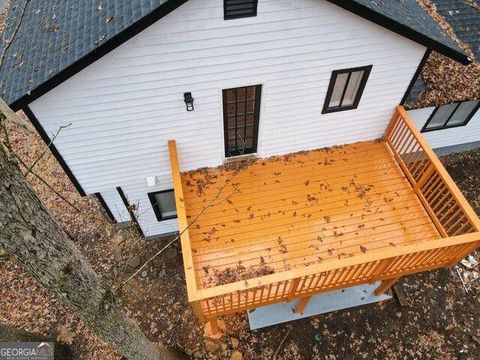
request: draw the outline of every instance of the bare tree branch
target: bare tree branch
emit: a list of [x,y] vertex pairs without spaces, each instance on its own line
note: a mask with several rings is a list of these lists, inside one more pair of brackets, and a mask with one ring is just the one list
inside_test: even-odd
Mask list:
[[60,126],[59,128],[52,138],[47,146],[41,154],[34,161],[27,169],[25,173],[24,174],[25,177],[32,171],[35,166],[43,157],[47,152],[50,147],[53,143],[56,138],[60,133],[62,130],[72,125],[72,123],[69,124]]
[[8,28],[5,28],[2,35],[2,39],[4,40],[5,44],[0,55],[0,68],[2,67],[3,63],[6,53],[10,47],[15,38],[16,34],[17,34],[24,17],[25,12],[30,0],[25,0],[23,6],[20,10],[19,19],[15,26],[9,39],[8,40],[5,36],[7,29]]
[[[80,213],[81,212],[79,208],[78,208],[72,203],[68,200],[56,190],[45,180],[39,175],[33,171],[31,169],[30,173],[33,175],[52,191],[60,198],[64,201],[70,206],[78,212]],[[22,166],[27,167],[27,165],[17,154],[13,152],[13,154],[17,160],[21,163]]]
[[185,231],[187,231],[203,214],[208,208],[212,206],[214,201],[218,199],[218,198],[229,183],[228,178],[227,180],[220,190],[210,203],[205,206],[201,211],[186,228],[179,233],[175,238],[168,243],[160,250],[152,256],[126,280],[122,283],[120,287],[122,287],[133,278],[137,275],[152,261],[156,258],[181,237]]

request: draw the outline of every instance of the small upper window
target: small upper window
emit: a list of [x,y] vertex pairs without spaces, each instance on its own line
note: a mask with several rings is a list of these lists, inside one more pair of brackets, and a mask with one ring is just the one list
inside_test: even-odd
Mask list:
[[224,20],[233,19],[247,17],[253,17],[257,15],[257,10],[258,0],[224,0]]
[[167,190],[158,192],[150,193],[148,195],[156,216],[158,221],[176,218],[177,214],[174,194],[174,190]]
[[443,105],[436,108],[430,116],[422,130],[424,132],[455,127],[466,125],[469,122],[480,106],[480,100],[474,100],[472,101],[468,101]]
[[361,67],[341,70],[333,70],[328,89],[327,94],[322,113],[327,113],[344,110],[348,110],[357,108],[371,70],[372,66]]

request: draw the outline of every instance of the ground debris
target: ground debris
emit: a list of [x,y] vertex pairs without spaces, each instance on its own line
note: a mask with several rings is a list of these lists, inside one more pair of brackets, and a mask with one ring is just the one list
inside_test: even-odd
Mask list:
[[238,264],[234,267],[230,267],[221,270],[214,268],[211,269],[210,274],[207,278],[205,286],[208,287],[212,287],[216,286],[223,285],[235,282],[248,280],[263,276],[272,274],[275,272],[274,269],[266,265],[263,257],[260,257],[260,265],[254,265],[247,267],[243,266],[242,264]]

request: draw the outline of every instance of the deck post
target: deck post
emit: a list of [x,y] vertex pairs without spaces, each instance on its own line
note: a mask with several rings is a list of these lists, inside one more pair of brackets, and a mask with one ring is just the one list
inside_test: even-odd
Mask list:
[[380,261],[379,266],[376,268],[375,272],[377,276],[381,276],[396,259],[397,258],[388,258]]
[[393,278],[384,280],[376,290],[375,288],[374,294],[375,296],[379,296],[383,294],[391,288],[400,278],[401,277],[396,277],[398,278]]
[[306,307],[310,301],[312,297],[313,296],[308,296],[310,297],[301,298],[299,302],[296,305],[294,309],[294,312],[298,314],[303,315],[304,311]]
[[200,321],[204,321],[205,319],[205,317],[202,310],[201,306],[201,302],[199,301],[194,301],[196,302],[192,302],[191,305],[196,316],[198,317]]
[[480,242],[474,242],[473,244],[469,244],[468,246],[458,253],[453,256],[453,260],[445,266],[449,267],[452,267],[459,263],[462,259],[466,257],[480,246]]
[[219,332],[219,330],[217,318],[214,318],[210,320],[211,329],[213,334],[215,334]]
[[295,297],[295,293],[297,290],[298,285],[300,281],[300,278],[297,278],[292,280],[291,286],[288,297],[287,298],[287,302],[289,302],[293,301]]
[[222,321],[217,319],[217,317],[214,317],[209,319],[209,321],[205,324],[204,331],[204,336],[213,339],[219,339],[225,335],[225,329],[226,331],[225,323]]
[[393,128],[397,123],[398,122],[398,118],[400,115],[398,109],[399,108],[396,108],[392,117],[384,132],[383,139],[388,140],[388,138]]

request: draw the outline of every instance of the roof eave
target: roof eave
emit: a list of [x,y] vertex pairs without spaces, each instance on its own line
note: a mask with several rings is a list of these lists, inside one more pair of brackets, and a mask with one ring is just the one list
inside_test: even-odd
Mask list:
[[426,47],[442,54],[464,65],[469,65],[472,61],[464,52],[451,48],[422,34],[411,28],[385,16],[379,14],[373,10],[358,3],[353,1],[337,0],[326,0],[340,7],[377,24]]

